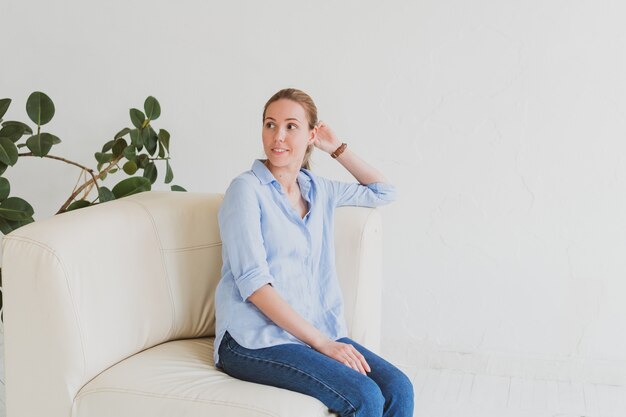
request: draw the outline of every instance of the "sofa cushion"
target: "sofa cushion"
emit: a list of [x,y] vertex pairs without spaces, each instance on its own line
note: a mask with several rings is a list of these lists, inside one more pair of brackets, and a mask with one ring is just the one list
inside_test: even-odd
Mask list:
[[197,417],[218,416],[222,417],[265,416],[306,416],[317,417],[334,415],[319,400],[306,395],[274,387],[238,380],[215,368],[213,361],[213,347],[214,337],[167,342],[143,351],[120,362],[101,373],[83,387],[75,398],[72,417],[176,416]]

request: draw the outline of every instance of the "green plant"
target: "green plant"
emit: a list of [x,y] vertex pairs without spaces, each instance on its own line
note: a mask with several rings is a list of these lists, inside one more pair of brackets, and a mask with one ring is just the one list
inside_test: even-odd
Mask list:
[[[9,166],[14,166],[21,157],[35,157],[55,159],[79,167],[84,181],[80,186],[77,182],[68,199],[63,203],[56,214],[86,207],[150,190],[159,175],[155,161],[165,161],[166,167],[164,181],[168,185],[173,178],[169,152],[170,134],[164,129],[159,129],[158,133],[152,128],[152,122],[160,116],[161,110],[159,102],[150,95],[144,102],[144,112],[135,108],[130,109],[130,118],[133,128],[125,127],[104,144],[100,152],[94,154],[97,164],[96,171],[81,164],[49,154],[53,146],[62,143],[60,139],[51,133],[42,131],[42,127],[51,121],[55,113],[54,102],[43,92],[34,92],[27,98],[26,111],[29,118],[36,126],[36,133],[28,124],[18,121],[2,121],[11,103],[10,98],[0,99],[0,214],[0,232],[6,234],[33,221],[34,208],[22,198],[9,196],[11,189],[8,179],[2,176]],[[131,177],[122,180],[110,189],[98,183],[104,181],[109,174],[113,174],[121,169]],[[87,198],[95,185],[97,192],[94,199]],[[172,185],[171,191],[186,191],[183,187]],[[25,147],[31,152],[18,153],[20,149]],[[144,170],[141,176],[132,176],[140,170]],[[26,142],[18,143],[26,135]]]

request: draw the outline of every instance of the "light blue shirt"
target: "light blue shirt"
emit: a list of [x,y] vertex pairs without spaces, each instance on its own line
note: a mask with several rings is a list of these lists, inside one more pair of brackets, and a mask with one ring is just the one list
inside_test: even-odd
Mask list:
[[255,160],[251,169],[234,178],[226,192],[218,216],[222,246],[223,263],[220,280],[215,293],[216,318],[215,363],[219,362],[218,349],[226,329],[240,345],[250,349],[255,349],[287,343],[306,344],[275,324],[246,298],[265,284],[271,284],[290,306],[306,320],[332,340],[347,336],[342,295],[336,273],[333,225],[335,208],[343,205],[374,207],[386,204],[395,199],[395,189],[391,184],[375,183],[365,185],[335,181],[316,176],[310,171],[302,168],[297,178],[303,198],[308,202],[308,211],[303,219],[290,204],[281,185],[261,160]]

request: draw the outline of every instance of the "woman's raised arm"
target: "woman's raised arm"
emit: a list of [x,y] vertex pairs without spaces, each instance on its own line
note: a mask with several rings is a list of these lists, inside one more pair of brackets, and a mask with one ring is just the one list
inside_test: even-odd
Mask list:
[[[355,178],[358,182],[364,185],[372,183],[389,183],[383,174],[360,158],[347,146],[344,151],[336,158]],[[342,143],[333,132],[328,125],[320,121],[317,127],[318,128],[315,140],[315,146],[324,151],[330,154],[337,150]]]

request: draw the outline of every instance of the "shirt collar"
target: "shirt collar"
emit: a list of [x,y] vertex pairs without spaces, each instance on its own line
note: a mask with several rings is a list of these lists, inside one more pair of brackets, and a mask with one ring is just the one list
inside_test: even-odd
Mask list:
[[[263,185],[276,181],[276,180],[270,170],[266,166],[262,160],[256,159],[253,164],[251,170]],[[301,183],[308,183],[311,181],[309,173],[307,169],[301,169],[298,175],[298,181]]]
[[276,180],[271,172],[265,165],[263,161],[259,159],[256,159],[253,164],[251,170],[263,185],[268,184]]
[[310,172],[307,170],[302,168],[299,173],[298,176],[298,182],[300,186],[301,190],[303,196],[305,196],[305,199],[310,202],[309,196],[311,187],[310,181],[311,182]]
[[[259,180],[261,184],[266,185],[274,182],[279,185],[278,181],[274,177],[270,170],[264,164],[263,160],[256,159],[253,164],[251,170]],[[302,189],[304,195],[309,195],[311,177],[309,171],[305,169],[301,169],[298,175],[298,182]]]

